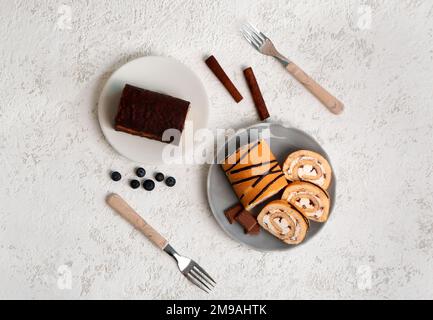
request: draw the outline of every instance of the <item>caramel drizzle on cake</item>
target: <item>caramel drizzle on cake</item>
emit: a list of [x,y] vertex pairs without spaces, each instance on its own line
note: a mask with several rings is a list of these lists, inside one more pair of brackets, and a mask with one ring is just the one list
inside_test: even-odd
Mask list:
[[249,210],[271,197],[287,186],[287,182],[280,166],[271,151],[268,144],[265,140],[261,140],[240,148],[234,153],[225,159],[224,163],[222,163],[222,167],[228,178],[235,192],[245,209]]

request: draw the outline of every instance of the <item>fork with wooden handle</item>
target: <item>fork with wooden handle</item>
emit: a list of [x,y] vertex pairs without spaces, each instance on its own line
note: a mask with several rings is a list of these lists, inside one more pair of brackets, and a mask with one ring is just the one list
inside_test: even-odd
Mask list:
[[175,259],[182,274],[194,284],[207,293],[209,293],[216,283],[203,268],[202,268],[194,261],[186,257],[180,255],[169,245],[168,241],[151,226],[117,194],[110,194],[106,200],[108,205],[112,208],[138,230],[140,231],[151,241],[158,247]]
[[271,40],[249,23],[246,23],[241,29],[241,31],[246,40],[257,50],[261,53],[275,58],[282,63],[286,70],[306,88],[310,92],[324,105],[328,108],[328,110],[335,114],[343,113],[344,107],[343,103],[327,91],[308,75],[298,66],[290,60],[278,52]]

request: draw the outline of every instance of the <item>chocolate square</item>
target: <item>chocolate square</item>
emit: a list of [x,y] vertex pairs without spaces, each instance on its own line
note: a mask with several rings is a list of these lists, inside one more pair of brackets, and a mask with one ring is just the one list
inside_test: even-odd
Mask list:
[[258,235],[260,233],[260,229],[261,229],[260,225],[258,223],[247,233],[250,235]]
[[230,224],[233,224],[235,221],[240,212],[244,210],[243,206],[239,203],[235,205],[226,210],[225,211],[224,213]]
[[236,217],[236,221],[241,224],[244,228],[245,233],[250,233],[253,228],[258,224],[257,219],[249,212],[245,210],[244,210]]
[[[115,130],[160,141],[162,142],[179,144],[181,134],[184,128],[185,122],[190,105],[190,102],[167,95],[126,84],[121,97],[115,121]],[[164,140],[168,137],[163,137],[164,132],[169,129],[175,129],[178,134],[168,138],[171,140]]]

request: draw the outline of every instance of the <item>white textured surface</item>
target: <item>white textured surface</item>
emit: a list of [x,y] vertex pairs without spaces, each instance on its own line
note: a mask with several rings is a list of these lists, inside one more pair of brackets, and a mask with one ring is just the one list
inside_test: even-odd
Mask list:
[[[72,29],[65,28],[60,1],[8,1],[0,2],[0,71],[2,87],[0,96],[0,298],[7,298],[327,298],[433,298],[433,292],[433,125],[432,86],[433,64],[433,5],[430,0],[396,1],[312,1],[64,1],[72,10]],[[205,196],[206,166],[158,167],[161,171],[176,176],[179,183],[175,189],[149,193],[132,191],[124,184],[112,184],[106,174],[115,167],[126,175],[136,165],[117,155],[103,139],[96,117],[96,103],[104,82],[116,68],[133,58],[150,54],[172,56],[192,67],[204,82],[211,100],[210,128],[238,127],[255,123],[256,117],[241,71],[241,66],[253,65],[274,120],[306,130],[322,143],[332,159],[339,182],[337,206],[326,228],[315,240],[300,248],[283,253],[259,253],[240,246],[225,235],[210,214]],[[110,190],[120,193],[171,240],[179,251],[196,258],[220,283],[212,295],[207,296],[182,279],[169,257],[162,254],[107,207],[103,199]],[[281,69],[277,63],[256,53],[238,35],[237,26],[242,17],[252,21],[272,37],[279,47],[346,103],[346,111],[340,118],[330,114]],[[203,55],[214,53],[247,97],[243,103],[235,105],[203,63]],[[60,290],[57,285],[58,267],[69,265],[72,271],[72,290]],[[360,4],[370,6],[372,15],[371,26],[366,25]]]

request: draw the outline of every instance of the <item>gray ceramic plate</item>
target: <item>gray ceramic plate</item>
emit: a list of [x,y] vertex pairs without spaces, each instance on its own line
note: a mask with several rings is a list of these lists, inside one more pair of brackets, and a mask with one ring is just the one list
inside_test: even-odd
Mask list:
[[[210,168],[208,175],[207,186],[208,201],[213,214],[220,225],[233,239],[254,249],[262,251],[287,250],[297,246],[288,245],[281,241],[262,229],[259,236],[252,236],[244,234],[242,227],[238,224],[230,225],[224,215],[224,210],[237,203],[237,198],[231,187],[229,182],[219,164],[213,164]],[[218,150],[217,159],[224,159],[229,144],[231,151],[235,145],[237,140],[239,146],[258,139],[262,137],[268,142],[272,151],[280,163],[283,163],[288,154],[301,149],[311,150],[320,153],[329,161],[327,154],[313,138],[302,131],[296,129],[284,127],[280,125],[269,123],[262,123],[239,132],[228,140],[225,147]],[[314,238],[326,224],[311,222],[310,228],[304,243]],[[333,176],[333,181],[328,191],[331,198],[331,202],[330,215],[334,206],[336,183],[335,176]],[[261,205],[253,209],[253,214],[258,214],[264,205]],[[282,195],[280,194],[274,198],[277,199]]]

